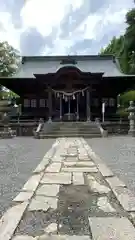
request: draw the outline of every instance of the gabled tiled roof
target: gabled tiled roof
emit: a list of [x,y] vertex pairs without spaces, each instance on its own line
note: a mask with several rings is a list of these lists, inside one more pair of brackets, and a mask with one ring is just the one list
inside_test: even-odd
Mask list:
[[[34,74],[41,74],[56,73],[60,68],[64,66],[61,63],[62,60],[69,60],[68,65],[71,66],[75,66],[80,70],[83,72],[98,73],[103,73],[103,77],[117,77],[128,76],[121,72],[118,62],[114,57],[109,55],[94,56],[84,55],[86,56],[81,55],[78,55],[74,56],[34,56],[28,57],[30,56],[24,57],[22,59],[22,65],[19,70],[17,74],[12,77],[19,78],[34,78]],[[71,63],[70,65],[70,60],[75,60],[75,64]]]

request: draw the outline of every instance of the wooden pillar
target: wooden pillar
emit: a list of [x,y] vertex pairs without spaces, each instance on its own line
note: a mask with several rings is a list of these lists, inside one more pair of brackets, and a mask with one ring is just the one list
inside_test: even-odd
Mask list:
[[86,100],[87,114],[87,121],[91,121],[91,117],[90,106],[90,89],[87,89],[86,92]]
[[48,89],[48,98],[49,104],[48,102],[49,106],[49,117],[48,121],[51,122],[52,122],[52,91],[50,87]]
[[71,111],[70,107],[72,106],[70,106],[71,102],[70,97],[69,95],[68,102],[68,119],[70,122],[71,118]]
[[79,98],[78,93],[76,98],[77,108],[77,113],[76,120],[79,121]]
[[62,120],[62,95],[60,95],[60,120]]

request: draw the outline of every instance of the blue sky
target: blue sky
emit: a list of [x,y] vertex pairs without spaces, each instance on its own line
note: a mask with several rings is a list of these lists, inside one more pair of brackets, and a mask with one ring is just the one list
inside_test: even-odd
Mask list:
[[124,32],[126,26],[125,23],[125,13],[134,6],[134,0],[0,0],[0,40],[6,40],[14,47],[21,51],[21,55],[55,55],[78,54],[97,54],[102,47],[106,46],[113,36],[117,36]]

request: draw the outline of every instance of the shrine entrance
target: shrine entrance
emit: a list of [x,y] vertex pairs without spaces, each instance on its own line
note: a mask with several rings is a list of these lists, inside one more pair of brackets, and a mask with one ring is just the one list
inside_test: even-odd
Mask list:
[[63,113],[63,115],[68,113],[71,112],[69,113],[74,113],[74,115],[77,111],[76,106],[77,106],[77,102],[76,99],[72,100],[74,99],[70,99],[69,101],[66,101],[64,98],[62,101]]
[[54,102],[57,103],[57,109],[58,109],[56,118],[58,119],[58,114],[59,116],[60,121],[66,121],[64,120],[70,121],[74,121],[72,120],[78,121],[85,120],[86,122],[86,118],[89,122],[90,118],[90,87],[86,79],[86,73],[82,73],[79,69],[74,66],[70,66],[66,67],[63,67],[58,70],[55,75],[55,82],[51,88],[50,90],[54,95]]

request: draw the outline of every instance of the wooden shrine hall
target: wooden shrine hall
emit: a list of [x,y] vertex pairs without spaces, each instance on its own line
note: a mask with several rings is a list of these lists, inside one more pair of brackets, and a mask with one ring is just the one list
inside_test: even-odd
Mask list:
[[126,90],[133,87],[135,82],[135,77],[130,75],[125,75],[120,69],[118,60],[109,55],[99,56],[80,55],[82,56],[32,56],[22,57],[22,63],[20,68],[14,76],[6,78],[0,78],[0,84],[16,93],[20,96],[19,102],[22,107],[22,117],[27,119],[42,118],[46,120],[59,121],[92,121],[96,118],[102,118],[102,103],[105,102],[105,115],[106,119],[111,119],[115,115],[117,108],[117,96]]

